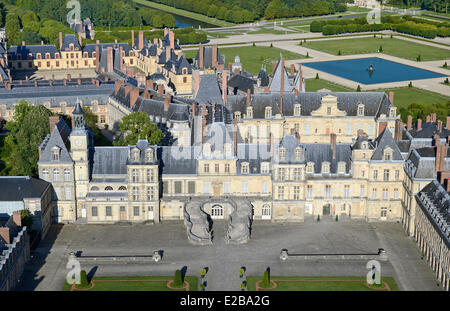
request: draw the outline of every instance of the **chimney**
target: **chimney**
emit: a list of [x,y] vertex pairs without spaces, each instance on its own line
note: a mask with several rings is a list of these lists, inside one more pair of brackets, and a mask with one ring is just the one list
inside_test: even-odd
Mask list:
[[332,155],[332,159],[335,159],[336,157],[336,135],[337,134],[333,133],[330,135],[331,145]]
[[62,32],[59,32],[59,49],[62,50],[63,42],[63,37]]
[[445,126],[447,130],[450,130],[450,118],[448,115],[446,118],[446,126]]
[[[21,81],[20,79],[19,84],[22,85],[23,83],[22,79]],[[49,83],[50,83],[50,82],[49,81]]]
[[408,115],[407,120],[407,131],[410,131],[412,128],[412,116],[410,115]]
[[198,103],[194,102],[192,104],[192,116],[195,117],[197,113],[197,104]]
[[171,94],[167,94],[165,99],[164,102],[164,111],[168,111],[171,101]]
[[19,211],[14,211],[13,214],[13,220],[16,226],[17,226],[21,227],[22,225],[21,216],[21,212]]
[[203,44],[200,44],[199,51],[199,68],[202,69],[204,68],[204,49]]
[[290,130],[290,134],[293,135],[297,134],[296,133],[296,132],[295,128],[291,128]]
[[422,119],[417,119],[417,131],[421,131],[422,127]]
[[113,49],[112,47],[108,47],[107,50],[107,72],[112,72],[114,71],[113,64]]
[[233,63],[231,62],[229,62],[228,65],[228,69],[231,74],[232,71],[232,67]]
[[71,80],[71,74],[67,74],[67,78],[70,83]]
[[8,83],[6,83],[6,88],[9,90],[11,90],[11,83],[6,82]]
[[[206,138],[205,134],[206,135],[205,131],[206,127],[206,115],[202,113],[202,124],[201,122],[202,128],[201,134],[202,136],[202,144],[204,144],[206,139]],[[201,107],[204,108],[204,107],[205,106]],[[206,110],[206,109],[207,108],[203,109]]]
[[236,156],[237,154],[237,133],[238,129],[237,124],[237,120],[235,117],[234,122],[234,129],[233,134],[234,146],[234,150]]
[[439,133],[438,135],[437,133],[433,135],[433,145],[435,146],[439,146],[440,144],[440,138]]
[[217,64],[218,58],[218,49],[217,44],[213,44],[212,49],[212,67],[215,68]]
[[95,82],[96,86],[99,87],[100,85],[100,80],[96,79]]
[[41,41],[41,46],[45,45],[44,44],[44,41]]
[[394,93],[395,92],[391,91],[389,93],[389,101],[390,101],[393,106],[394,104]]
[[24,41],[22,41],[22,46],[25,46],[26,44],[26,42]]
[[37,87],[38,85],[38,81],[36,79],[34,82],[34,86]]
[[194,97],[196,97],[199,89],[200,81],[200,73],[197,69],[194,73]]
[[169,31],[169,35],[170,47],[171,49],[175,49],[175,44],[174,46],[175,42],[174,33],[173,31]]
[[120,70],[123,71],[125,70],[125,66],[124,65],[122,56],[123,54],[123,48],[121,45],[119,48],[119,58]]
[[133,28],[131,31],[131,47],[133,47],[135,43],[135,34]]
[[431,116],[429,115],[427,115],[426,120],[427,124],[429,122],[431,122]]
[[290,75],[293,76],[295,75],[295,66],[296,65],[292,64],[290,66]]
[[10,236],[10,231],[9,227],[0,227],[0,237],[4,240],[6,244],[10,244],[11,243]]
[[134,106],[139,96],[139,88],[132,88],[130,91],[130,108],[132,109]]
[[9,82],[12,83],[13,81],[13,79],[11,75],[9,77]]
[[100,70],[99,69],[100,55],[99,45],[96,45],[96,58],[95,62],[96,66],[96,71]]
[[270,88],[266,87],[265,89],[264,87],[264,93],[270,93]]
[[297,88],[295,90],[295,97],[298,97],[298,94],[299,92]]
[[403,123],[400,119],[396,119],[395,122],[395,129],[394,138],[397,142],[398,141],[402,139],[402,135]]
[[67,84],[67,79],[65,78],[64,77],[63,82],[64,86],[68,85]]
[[269,134],[269,140],[270,154],[273,155],[273,136],[271,132]]
[[153,40],[153,44],[156,45],[158,45],[158,38],[154,38]]
[[82,82],[81,78],[78,78],[77,81],[78,85],[81,85],[82,83]]
[[144,48],[144,33],[143,31],[139,31],[139,44],[138,49],[141,50]]
[[80,33],[78,33],[78,40],[81,47],[82,45],[82,34]]
[[443,128],[443,124],[441,120],[438,120],[437,123],[437,125],[439,133],[441,133]]
[[297,145],[298,144],[299,146],[301,142],[301,138],[299,134],[299,133],[296,132]]
[[131,85],[126,85],[125,88],[125,98],[127,96],[130,91],[131,91],[132,87]]
[[222,91],[223,101],[225,105],[227,101],[227,89],[228,91],[227,82],[227,74],[224,70],[224,72],[222,72]]
[[[448,147],[448,143],[440,145],[439,144],[438,142],[436,145],[436,149],[435,168],[435,173],[442,172],[444,171],[445,158],[447,153]],[[436,133],[435,136],[437,135],[438,136]]]
[[52,133],[56,125],[59,121],[60,117],[58,116],[50,116],[49,119],[49,124],[50,134]]
[[299,64],[299,81],[300,79],[299,88],[300,86],[299,92],[302,92],[303,90],[303,73],[302,64]]
[[164,85],[158,85],[158,93],[159,95],[163,95],[164,93]]
[[26,81],[29,81],[29,77],[27,75],[25,78]]
[[280,114],[283,115],[283,104],[284,86],[284,82],[285,84],[284,77],[284,68],[285,61],[283,57],[281,60],[281,78],[280,95]]
[[431,116],[431,122],[436,122],[436,113],[432,113]]
[[247,98],[246,103],[248,108],[250,106],[251,98],[251,91],[249,88],[247,91]]

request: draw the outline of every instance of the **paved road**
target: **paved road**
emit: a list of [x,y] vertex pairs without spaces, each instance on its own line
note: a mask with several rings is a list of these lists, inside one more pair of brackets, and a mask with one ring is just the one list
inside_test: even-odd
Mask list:
[[372,253],[383,247],[387,250],[390,261],[382,263],[382,275],[393,276],[402,290],[438,290],[432,272],[425,262],[420,259],[420,254],[416,246],[404,233],[400,225],[396,223],[369,223],[362,221],[334,221],[323,219],[319,224],[307,219],[306,223],[286,224],[274,224],[260,221],[254,223],[250,242],[243,245],[228,245],[224,242],[225,222],[214,223],[215,240],[212,246],[193,246],[188,243],[183,222],[168,222],[157,225],[76,225],[54,226],[46,240],[41,243],[32,262],[28,265],[23,282],[23,290],[60,290],[64,282],[66,272],[67,254],[71,251],[81,251],[85,255],[140,255],[151,254],[153,250],[164,250],[163,260],[158,263],[122,265],[118,264],[86,265],[82,267],[89,272],[94,268],[96,276],[163,275],[172,275],[176,269],[187,266],[187,274],[199,276],[200,269],[205,266],[209,268],[207,276],[208,290],[239,290],[240,282],[238,271],[241,266],[246,266],[247,275],[262,275],[265,268],[270,267],[272,275],[331,276],[366,276],[365,261],[294,261],[280,262],[279,257],[280,250],[285,247],[293,253]]

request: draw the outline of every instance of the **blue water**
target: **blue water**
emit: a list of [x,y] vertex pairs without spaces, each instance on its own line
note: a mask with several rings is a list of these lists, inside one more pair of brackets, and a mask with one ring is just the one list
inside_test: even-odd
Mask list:
[[[350,80],[365,84],[389,83],[390,82],[407,81],[434,78],[445,77],[445,75],[411,66],[401,64],[396,62],[390,61],[376,57],[372,57],[370,58],[366,58],[342,60],[306,63],[302,65],[315,69]],[[368,69],[371,64],[375,70],[370,74]]]

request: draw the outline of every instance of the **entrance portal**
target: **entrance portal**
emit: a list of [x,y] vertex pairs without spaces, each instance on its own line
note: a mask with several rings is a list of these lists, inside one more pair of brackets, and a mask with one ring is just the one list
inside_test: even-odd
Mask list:
[[327,204],[323,206],[323,215],[330,215],[331,204]]

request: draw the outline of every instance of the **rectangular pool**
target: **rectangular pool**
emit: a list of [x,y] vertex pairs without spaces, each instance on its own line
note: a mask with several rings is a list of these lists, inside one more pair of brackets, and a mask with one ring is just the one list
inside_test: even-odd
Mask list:
[[[370,84],[385,83],[416,80],[433,78],[446,77],[446,76],[442,74],[395,62],[376,57],[371,57],[367,58],[352,59],[318,62],[304,63],[302,65],[334,75],[364,84]],[[368,72],[371,64],[374,69],[372,73]]]

